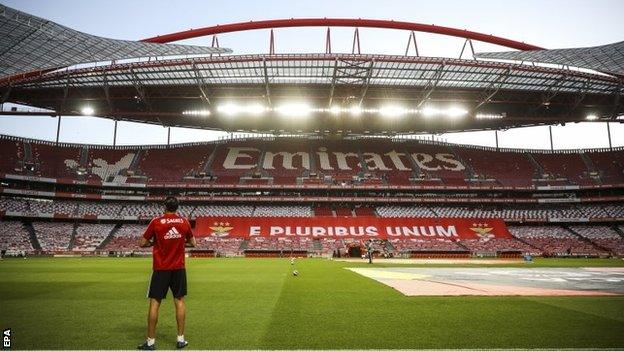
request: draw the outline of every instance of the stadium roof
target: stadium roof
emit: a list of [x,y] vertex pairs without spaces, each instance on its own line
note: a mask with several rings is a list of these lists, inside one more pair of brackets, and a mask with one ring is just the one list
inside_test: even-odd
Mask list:
[[546,63],[571,66],[592,69],[597,71],[624,77],[624,41],[615,43],[593,47],[526,51],[492,52],[475,54],[478,58],[497,59]]
[[[495,128],[582,121],[589,115],[596,119],[613,119],[624,112],[622,80],[618,77],[575,70],[484,60],[412,56],[345,54],[270,54],[264,55],[220,55],[104,64],[13,76],[0,82],[0,102],[11,102],[53,110],[54,115],[80,115],[86,106],[98,116],[165,125],[236,131],[292,131],[297,132],[340,131],[350,133],[404,132],[437,132]],[[203,28],[145,39],[154,42],[165,42],[190,38],[202,35],[263,28],[323,25],[350,26],[418,30],[484,41],[523,50],[540,49],[535,46],[507,39],[451,28],[405,22],[354,19],[292,19],[241,23]],[[260,112],[271,111],[261,116],[235,116],[231,113],[220,113],[219,105],[241,105],[233,110],[240,110],[250,104],[261,104]],[[282,105],[294,102],[310,105],[306,118],[291,116],[275,118]],[[46,50],[25,46],[23,53],[45,61]],[[438,111],[463,111],[461,118],[446,118]],[[96,51],[102,55],[123,55],[122,51]],[[18,47],[33,39],[27,37],[16,41]],[[70,40],[61,31],[55,40]],[[166,44],[122,42],[145,45],[170,46]],[[391,110],[388,119],[381,115],[384,109]],[[355,107],[359,108],[356,116],[347,112]],[[33,66],[44,65],[31,58]]]
[[205,55],[232,52],[228,49],[196,46],[167,44],[167,45],[134,41],[110,39],[86,34],[44,19],[5,6],[0,3],[0,78],[12,75],[36,71],[61,68],[81,63],[85,63],[144,57],[179,55]]

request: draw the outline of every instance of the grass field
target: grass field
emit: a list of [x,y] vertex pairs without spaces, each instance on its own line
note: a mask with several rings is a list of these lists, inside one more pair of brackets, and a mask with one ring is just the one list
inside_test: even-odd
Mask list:
[[[187,327],[186,335],[192,349],[278,349],[433,348],[539,348],[624,347],[624,297],[406,297],[386,286],[344,269],[367,264],[313,259],[297,260],[300,277],[292,277],[288,259],[192,259],[187,261],[189,284]],[[0,261],[0,328],[11,328],[13,348],[78,349],[132,349],[144,339],[147,304],[145,296],[151,266],[150,259],[69,258],[59,259],[31,258]],[[163,302],[158,328],[157,345],[160,349],[174,348],[175,326],[171,298]],[[552,259],[536,261],[531,267],[623,266],[623,260],[594,260]]]

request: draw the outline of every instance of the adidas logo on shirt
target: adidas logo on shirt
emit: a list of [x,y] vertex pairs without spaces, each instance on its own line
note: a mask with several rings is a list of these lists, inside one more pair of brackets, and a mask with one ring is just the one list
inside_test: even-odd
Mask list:
[[181,238],[181,235],[175,227],[173,227],[165,234],[164,239],[172,239]]

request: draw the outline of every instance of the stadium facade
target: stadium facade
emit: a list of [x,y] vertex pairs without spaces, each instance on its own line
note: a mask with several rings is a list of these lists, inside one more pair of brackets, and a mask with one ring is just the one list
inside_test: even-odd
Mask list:
[[[164,125],[256,133],[256,137],[177,145],[127,147],[63,144],[5,136],[0,138],[1,248],[47,254],[98,254],[140,252],[135,243],[146,221],[160,212],[159,201],[172,194],[182,200],[181,212],[192,219],[201,243],[197,255],[271,256],[289,254],[320,256],[358,254],[365,240],[375,239],[374,249],[379,255],[420,257],[517,256],[528,254],[558,256],[609,256],[624,255],[624,150],[617,148],[566,151],[522,150],[463,146],[411,139],[408,134],[491,129],[585,121],[616,122],[624,112],[621,43],[592,48],[549,50],[507,39],[457,29],[403,22],[353,19],[292,19],[241,23],[170,34],[134,42],[95,37],[0,5],[0,102],[27,105],[39,111],[1,111],[7,115],[45,115],[60,116],[92,114],[106,118]],[[332,54],[329,28],[325,54],[275,54],[272,43],[267,55],[234,55],[226,48],[168,44],[179,40],[244,30],[304,26],[356,26],[352,54]],[[473,53],[476,59],[419,56],[414,30],[465,38],[464,49],[471,50],[473,39],[518,50],[502,53]],[[360,54],[358,26],[409,30],[416,55]],[[48,38],[59,40],[64,45],[50,45]]]

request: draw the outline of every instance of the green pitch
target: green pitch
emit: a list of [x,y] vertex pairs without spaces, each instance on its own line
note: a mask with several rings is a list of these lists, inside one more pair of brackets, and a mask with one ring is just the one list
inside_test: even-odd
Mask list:
[[[296,267],[300,273],[299,277],[292,276],[288,259],[192,259],[186,262],[189,276],[188,316],[186,336],[192,348],[217,349],[436,348],[539,348],[624,347],[624,297],[406,297],[392,289],[342,268],[369,265],[315,259],[297,260]],[[0,328],[11,328],[13,348],[90,349],[130,349],[144,340],[147,303],[145,296],[151,267],[149,259],[9,259],[0,262]],[[156,345],[161,349],[172,349],[175,344],[175,325],[172,302],[170,297],[162,304]],[[538,260],[531,267],[596,266],[624,265],[622,260]]]

